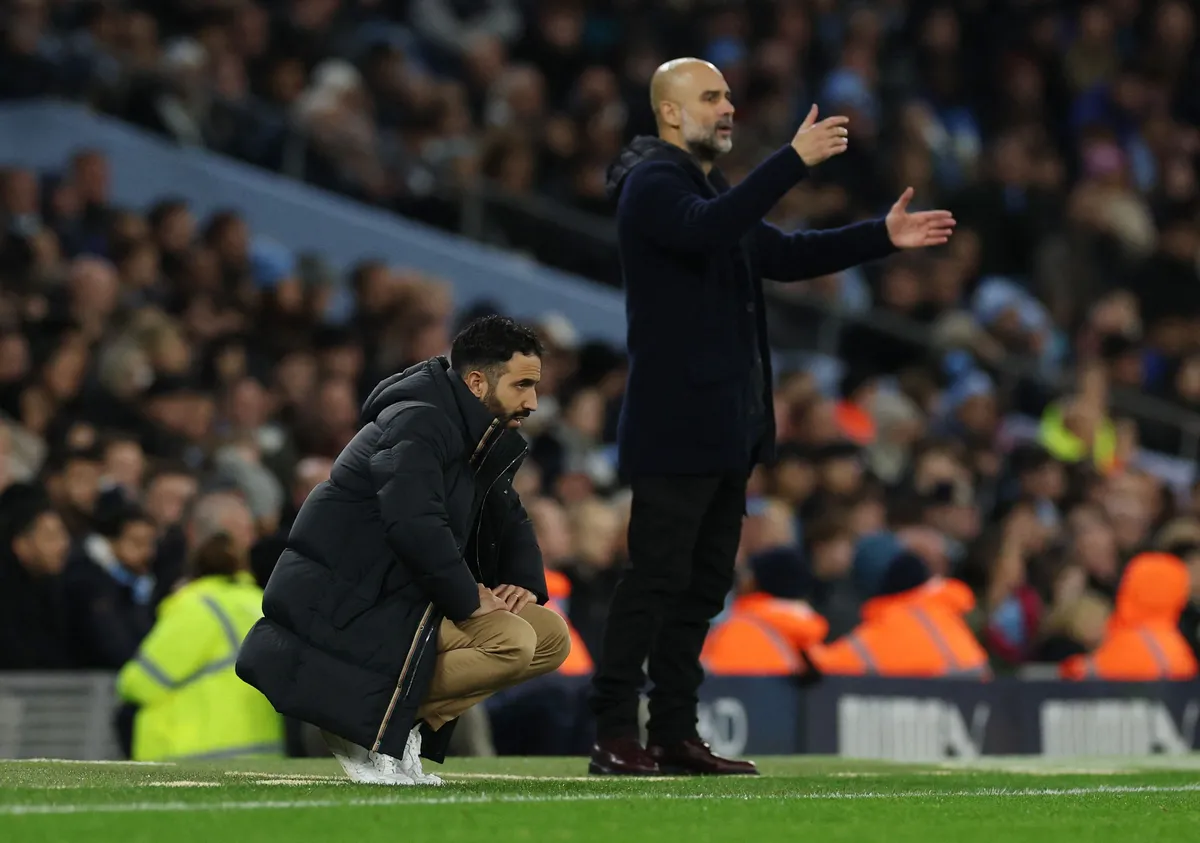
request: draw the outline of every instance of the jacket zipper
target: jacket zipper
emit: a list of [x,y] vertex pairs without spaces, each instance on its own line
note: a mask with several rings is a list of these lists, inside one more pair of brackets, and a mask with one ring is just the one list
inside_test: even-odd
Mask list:
[[396,687],[379,728],[372,750],[374,752],[378,752],[385,733],[401,695],[403,684],[413,662],[413,658],[435,607],[431,601],[425,610],[416,632],[397,681]]
[[497,482],[519,461],[523,458],[528,450],[527,446],[523,446],[520,452],[498,475],[485,492],[481,503],[476,526],[476,546],[475,573],[478,581],[482,583],[482,575],[480,557],[480,540],[483,514],[487,498]]
[[482,451],[500,422],[500,418],[495,418],[481,438],[473,452],[469,462],[470,465],[475,465],[476,458],[479,458]]
[[[378,752],[394,711],[401,698],[404,682],[408,674],[420,661],[420,655],[417,650],[434,610],[434,605],[431,601],[425,609],[404,662],[393,693],[381,723],[371,751]],[[473,463],[482,451],[499,423],[497,418],[482,436],[468,463]],[[483,499],[486,501],[487,492]],[[521,455],[524,456],[524,448]]]

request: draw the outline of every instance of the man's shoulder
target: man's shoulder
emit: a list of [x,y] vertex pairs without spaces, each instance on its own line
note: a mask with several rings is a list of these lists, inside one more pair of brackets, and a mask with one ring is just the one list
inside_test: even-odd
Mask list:
[[638,193],[651,185],[660,186],[671,183],[682,185],[699,193],[700,188],[686,166],[680,162],[667,158],[643,161],[632,168],[626,176],[622,194],[622,198]]
[[376,421],[381,431],[381,444],[388,446],[401,442],[420,440],[452,449],[461,438],[453,421],[445,410],[432,403],[420,400],[408,400],[390,406],[381,413]]

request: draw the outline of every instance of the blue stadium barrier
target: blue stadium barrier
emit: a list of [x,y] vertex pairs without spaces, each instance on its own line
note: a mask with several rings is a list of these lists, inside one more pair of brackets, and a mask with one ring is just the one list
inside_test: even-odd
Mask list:
[[204,150],[180,147],[152,134],[75,106],[49,102],[0,104],[0,166],[20,166],[44,172],[60,169],[74,152],[86,147],[102,150],[112,163],[112,197],[119,204],[142,209],[165,195],[185,196],[200,217],[229,206],[241,210],[255,235],[264,235],[294,249],[319,251],[337,269],[344,270],[363,258],[375,257],[437,275],[453,283],[459,305],[483,298],[493,300],[510,314],[528,319],[556,311],[569,319],[583,336],[625,345],[625,320],[621,293],[599,283],[547,268],[529,260],[401,217]]

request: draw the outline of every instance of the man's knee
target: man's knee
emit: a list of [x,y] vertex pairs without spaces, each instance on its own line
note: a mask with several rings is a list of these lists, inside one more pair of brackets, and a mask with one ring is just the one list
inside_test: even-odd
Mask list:
[[532,625],[537,635],[537,661],[544,666],[543,672],[548,673],[558,669],[568,657],[571,647],[571,637],[569,628],[565,620],[556,611],[540,606],[527,607],[538,611],[538,622]]
[[516,615],[503,611],[498,611],[483,617],[488,620],[486,633],[479,643],[479,649],[493,659],[497,665],[497,672],[506,678],[515,678],[526,673],[534,657],[538,643],[538,637],[533,627],[527,622]]

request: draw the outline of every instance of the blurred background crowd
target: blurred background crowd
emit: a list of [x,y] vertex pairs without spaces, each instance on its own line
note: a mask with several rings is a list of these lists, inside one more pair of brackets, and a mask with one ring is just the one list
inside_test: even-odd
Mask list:
[[[1012,0],[724,3],[689,0],[183,0],[173,3],[13,0],[0,26],[0,99],[75,99],[183,145],[199,145],[442,227],[457,228],[469,196],[490,196],[472,234],[605,282],[620,283],[604,194],[605,168],[628,138],[653,131],[646,84],[661,60],[695,53],[724,71],[738,107],[735,151],[722,165],[733,181],[790,137],[810,102],[851,117],[851,148],[782,200],[770,219],[785,228],[825,227],[881,213],[908,184],[922,207],[950,207],[960,223],[947,248],[772,290],[772,336],[790,354],[775,387],[780,456],[754,473],[736,590],[803,599],[828,620],[830,640],[853,629],[891,559],[907,550],[935,573],[967,582],[978,601],[968,619],[999,673],[1090,651],[1103,639],[1126,562],[1144,550],[1200,548],[1200,489],[1192,489],[1200,404],[1200,87],[1195,10],[1186,2]],[[47,173],[0,164],[0,669],[118,669],[132,658],[196,549],[226,533],[248,573],[265,584],[297,509],[356,431],[359,403],[379,379],[447,349],[456,326],[496,305],[457,299],[452,281],[364,256],[347,272],[337,272],[318,254],[255,236],[234,206],[199,220],[168,184],[152,208],[115,205],[107,157],[82,140],[78,154]],[[624,354],[551,313],[536,323],[547,346],[537,412],[524,427],[533,451],[517,479],[549,567],[570,583],[565,609],[584,646],[594,653],[623,556],[629,508],[612,447],[623,388]],[[1200,567],[1168,613],[1194,648],[1200,648]]]

